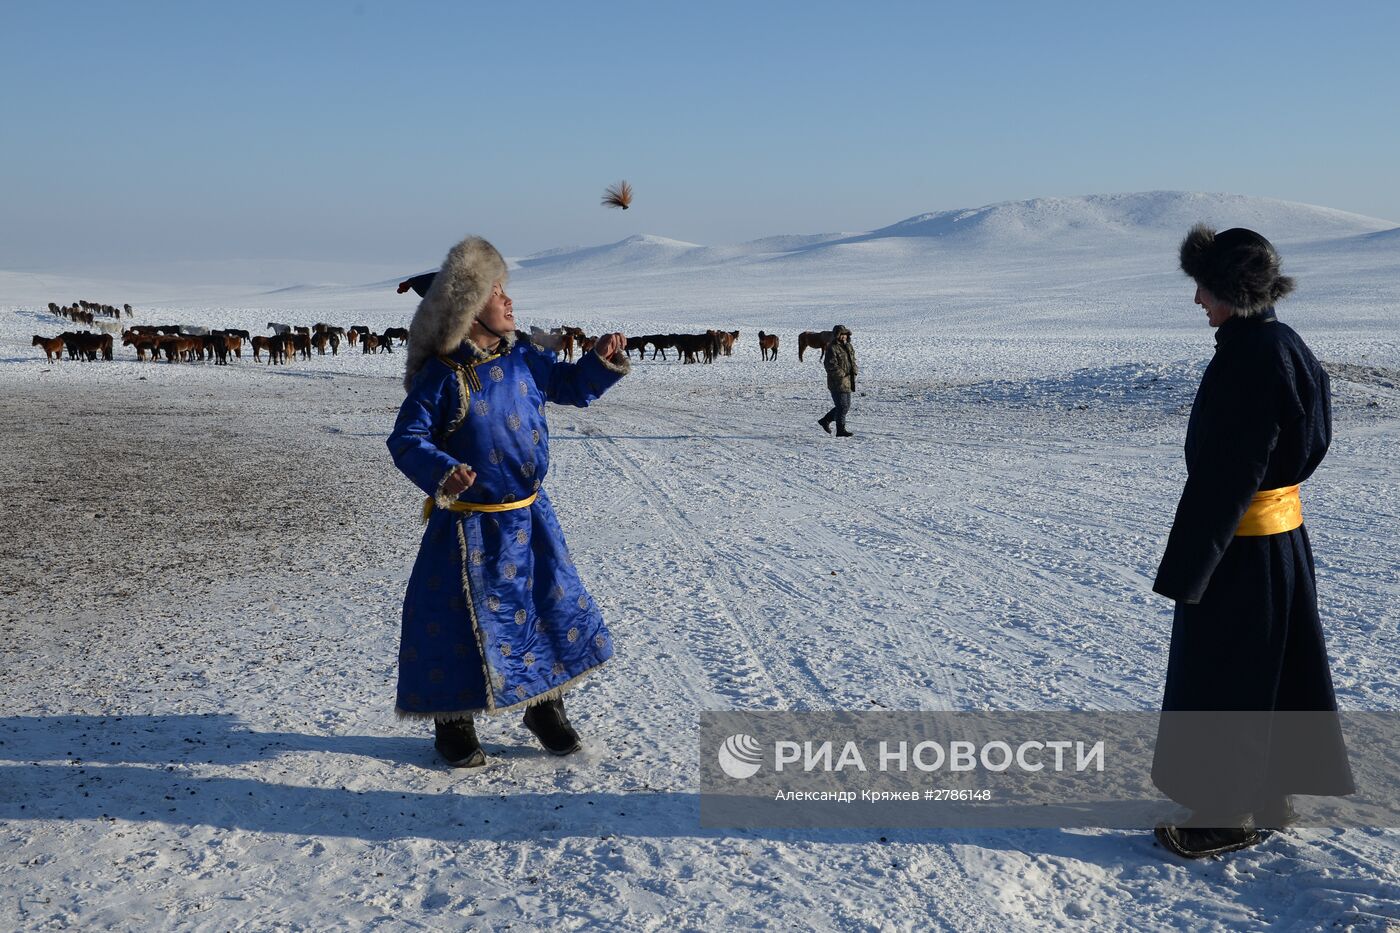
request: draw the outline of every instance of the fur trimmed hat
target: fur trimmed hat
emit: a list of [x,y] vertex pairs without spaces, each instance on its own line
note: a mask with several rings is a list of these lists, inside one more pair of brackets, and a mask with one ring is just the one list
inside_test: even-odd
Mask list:
[[[470,235],[450,250],[439,272],[435,274],[410,323],[404,384],[407,390],[417,373],[429,358],[454,351],[467,337],[472,325],[489,299],[495,282],[506,282],[508,275],[506,263],[494,246],[482,238]],[[504,335],[508,346],[514,343],[514,332]]]
[[833,339],[843,334],[850,336],[852,332],[843,324],[835,324],[832,328],[832,333]]
[[1243,228],[1232,228],[1218,233],[1203,224],[1197,224],[1187,235],[1180,246],[1180,266],[1185,273],[1220,300],[1232,306],[1240,316],[1250,316],[1270,307],[1294,290],[1294,279],[1281,274],[1279,255],[1271,243],[1259,233]]

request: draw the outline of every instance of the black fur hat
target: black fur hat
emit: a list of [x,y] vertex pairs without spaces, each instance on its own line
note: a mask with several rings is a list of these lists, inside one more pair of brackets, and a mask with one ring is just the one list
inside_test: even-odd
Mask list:
[[1240,316],[1249,316],[1270,307],[1294,290],[1294,279],[1280,274],[1280,256],[1270,242],[1257,232],[1243,228],[1233,228],[1218,233],[1203,224],[1197,224],[1187,235],[1180,247],[1180,264],[1183,271],[1220,300],[1233,306]]

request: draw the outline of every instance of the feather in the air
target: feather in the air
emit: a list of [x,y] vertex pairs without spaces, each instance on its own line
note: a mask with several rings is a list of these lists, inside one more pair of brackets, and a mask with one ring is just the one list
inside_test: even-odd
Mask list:
[[606,189],[601,203],[604,206],[618,208],[625,210],[629,209],[633,196],[633,190],[630,184],[624,180]]

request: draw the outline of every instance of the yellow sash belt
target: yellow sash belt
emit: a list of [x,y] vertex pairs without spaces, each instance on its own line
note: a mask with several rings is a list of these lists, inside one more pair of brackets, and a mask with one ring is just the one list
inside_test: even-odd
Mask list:
[[1264,536],[1284,533],[1300,527],[1303,521],[1298,484],[1269,490],[1262,490],[1254,495],[1235,532],[1236,536]]
[[[514,510],[529,507],[537,498],[537,492],[521,500],[507,503],[476,503],[453,501],[448,507],[451,511],[464,512],[500,512]],[[435,506],[434,499],[428,496],[424,502],[422,513],[423,522],[427,522]]]

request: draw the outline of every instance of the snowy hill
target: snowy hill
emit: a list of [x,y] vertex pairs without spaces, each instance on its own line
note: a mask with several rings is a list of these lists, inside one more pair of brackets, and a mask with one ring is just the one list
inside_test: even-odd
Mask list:
[[857,239],[905,237],[965,238],[988,246],[1045,242],[1067,237],[1088,241],[1130,237],[1178,237],[1193,224],[1201,221],[1217,227],[1244,226],[1262,231],[1276,243],[1335,238],[1394,228],[1388,221],[1311,205],[1236,195],[1162,191],[1004,202],[975,209],[922,214],[874,231]]
[[[1102,257],[1126,257],[1148,268],[1173,269],[1171,256],[1180,237],[1194,223],[1255,228],[1281,245],[1321,250],[1334,243],[1344,253],[1374,254],[1383,260],[1400,242],[1400,227],[1390,221],[1312,205],[1229,194],[1159,191],[1010,201],[973,208],[924,213],[866,232],[776,235],[737,244],[708,246],[651,234],[637,235],[606,245],[560,247],[508,260],[517,285],[584,286],[595,279],[612,287],[628,277],[677,276],[682,292],[727,287],[713,272],[724,266],[748,283],[755,277],[779,289],[801,293],[817,276],[877,284],[889,278],[936,275],[985,280],[989,270],[1062,263],[1068,253],[1086,270]],[[0,272],[0,302],[30,304],[83,296],[81,282],[123,283],[117,290],[137,301],[197,301],[209,294],[246,294],[250,306],[335,307],[345,303],[401,311],[393,287],[405,277],[434,267],[437,256],[426,256],[398,266],[280,260],[142,263],[74,271]]]
[[585,267],[593,269],[622,266],[640,266],[669,264],[702,247],[697,244],[651,235],[635,235],[615,243],[566,251],[553,250],[516,260],[514,265],[523,269],[550,267],[572,271]]
[[[1280,245],[1288,270],[1305,274],[1289,313],[1309,313],[1322,293],[1346,290],[1349,280],[1394,281],[1393,222],[1321,207],[1227,194],[1151,192],[1006,202],[973,209],[922,214],[865,233],[772,237],[731,246],[711,247],[641,236],[607,246],[555,253],[545,262],[523,261],[512,285],[523,316],[563,321],[591,307],[606,308],[609,322],[622,328],[738,325],[807,329],[839,319],[858,326],[955,329],[1016,328],[1035,315],[1041,327],[1078,332],[1107,326],[1142,327],[1144,311],[1192,310],[1175,254],[1181,238],[1195,222],[1223,227],[1242,225],[1260,230]],[[1381,284],[1353,307],[1368,320],[1385,313],[1393,288]],[[1193,328],[1194,316],[1172,312],[1155,317],[1167,327]]]
[[1172,245],[1195,223],[1204,222],[1219,227],[1246,226],[1259,230],[1278,244],[1313,242],[1381,233],[1397,228],[1391,221],[1306,204],[1229,194],[1159,191],[1003,202],[981,207],[920,214],[865,233],[774,236],[731,246],[707,247],[650,235],[636,236],[605,246],[550,251],[520,260],[519,267],[538,273],[604,271],[652,272],[728,263],[747,264],[785,257],[828,260],[838,253],[848,262],[854,245],[863,265],[877,265],[884,261],[901,268],[913,254],[958,254],[962,260],[999,262],[1007,257],[1007,250],[1136,252],[1151,244]]

